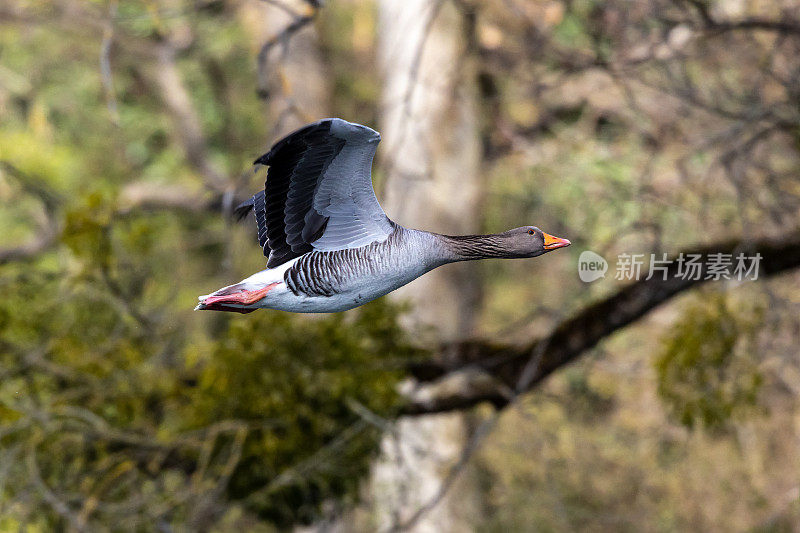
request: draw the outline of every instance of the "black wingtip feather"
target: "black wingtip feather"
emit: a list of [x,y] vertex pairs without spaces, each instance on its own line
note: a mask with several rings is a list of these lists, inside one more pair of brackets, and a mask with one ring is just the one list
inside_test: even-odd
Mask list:
[[252,211],[254,203],[254,199],[250,198],[235,208],[233,215],[237,222],[242,220]]
[[326,133],[330,131],[332,122],[338,119],[326,118],[304,126],[287,135],[273,146],[270,151],[264,154],[254,161],[254,165],[271,165],[273,156],[281,151],[288,145],[302,140],[304,136],[314,132]]
[[257,170],[261,165],[269,166],[264,190],[239,206],[234,212],[240,220],[253,211],[255,215],[258,231],[259,243],[268,259],[267,267],[272,268],[312,250],[312,243],[322,237],[329,218],[313,211],[313,195],[321,177],[348,140],[330,133],[334,124],[342,120],[327,118],[305,126],[281,139],[266,153],[254,161]]

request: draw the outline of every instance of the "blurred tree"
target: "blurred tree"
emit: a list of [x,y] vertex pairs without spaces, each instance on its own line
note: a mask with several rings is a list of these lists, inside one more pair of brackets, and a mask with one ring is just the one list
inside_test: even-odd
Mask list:
[[[12,99],[3,85],[0,189],[9,206],[1,211],[9,230],[2,242],[4,300],[0,306],[0,335],[5,372],[0,394],[2,425],[2,527],[95,529],[112,524],[122,529],[207,528],[216,523],[248,528],[257,522],[282,526],[315,520],[323,503],[336,496],[337,505],[352,500],[377,446],[380,431],[360,413],[390,418],[401,403],[396,386],[405,358],[422,356],[396,324],[396,309],[380,302],[354,313],[315,320],[281,314],[266,314],[241,321],[189,312],[193,298],[208,288],[222,254],[231,257],[229,269],[238,270],[243,259],[263,261],[252,245],[252,228],[239,230],[204,211],[231,207],[239,188],[239,168],[263,149],[264,130],[246,35],[240,35],[236,6],[175,4],[142,6],[71,2],[49,4],[38,12],[21,4],[9,6],[0,40],[4,74],[29,73],[29,80]],[[52,35],[73,32],[77,46],[65,49]],[[43,51],[69,53],[72,61],[49,61]],[[96,69],[98,52],[107,68]],[[72,102],[87,102],[88,113]]]
[[[478,136],[474,64],[465,40],[466,18],[456,4],[438,1],[381,0],[378,4],[379,63],[383,82],[381,101],[381,130],[386,143],[381,166],[384,209],[401,225],[449,234],[477,234],[482,228],[481,208],[484,189],[480,171],[481,149]],[[446,467],[456,462],[469,429],[467,419],[460,413],[398,420],[395,430],[384,435],[383,456],[375,466],[372,482],[377,521],[382,529],[405,527],[414,531],[460,531],[477,521],[476,489],[465,477],[443,502],[421,516],[417,511],[436,499]],[[415,312],[407,327],[420,331],[428,327],[427,342],[455,341],[473,335],[482,291],[477,264],[466,262],[436,270],[393,293],[392,297],[412,302]]]

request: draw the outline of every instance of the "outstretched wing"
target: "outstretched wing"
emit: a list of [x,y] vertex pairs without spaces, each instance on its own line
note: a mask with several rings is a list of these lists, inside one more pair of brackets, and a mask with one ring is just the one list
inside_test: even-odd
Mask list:
[[265,188],[237,208],[236,213],[241,217],[253,210],[257,221],[259,242],[268,258],[267,267],[272,268],[312,250],[332,250],[361,247],[371,243],[385,241],[394,229],[377,201],[371,182],[371,166],[380,135],[370,128],[335,118],[322,120],[303,127],[276,143],[268,153],[257,159],[254,164],[269,165]]

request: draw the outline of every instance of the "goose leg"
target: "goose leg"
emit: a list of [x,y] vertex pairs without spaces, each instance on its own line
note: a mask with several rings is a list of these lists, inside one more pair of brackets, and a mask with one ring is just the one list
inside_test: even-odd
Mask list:
[[268,292],[279,284],[275,281],[260,289],[254,290],[243,290],[227,294],[213,295],[213,294],[201,302],[203,309],[211,309],[211,306],[221,304],[229,304],[250,305],[255,303],[265,297]]
[[235,312],[245,314],[253,312],[257,310],[257,308],[247,308],[239,307],[227,306],[220,304],[214,304],[206,305],[201,303],[196,306],[195,310],[205,310],[220,311]]

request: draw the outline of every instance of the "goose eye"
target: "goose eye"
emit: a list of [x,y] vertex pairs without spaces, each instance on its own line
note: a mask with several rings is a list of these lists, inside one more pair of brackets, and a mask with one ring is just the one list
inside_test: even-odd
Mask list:
[[530,235],[534,235],[535,233],[535,231],[531,229],[530,229],[526,232]]

